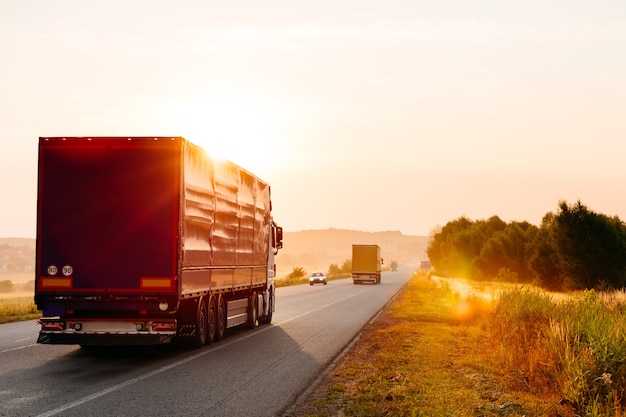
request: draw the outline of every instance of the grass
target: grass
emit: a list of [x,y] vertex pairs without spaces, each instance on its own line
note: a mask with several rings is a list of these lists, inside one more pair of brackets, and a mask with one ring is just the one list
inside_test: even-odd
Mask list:
[[[413,277],[404,291],[376,320],[365,328],[360,338],[350,350],[322,380],[319,387],[294,409],[290,417],[355,416],[511,416],[574,416],[575,405],[564,400],[563,393],[555,389],[554,385],[539,378],[536,383],[527,379],[528,366],[516,367],[526,360],[520,356],[529,349],[513,347],[514,355],[509,348],[511,343],[529,343],[540,338],[530,324],[519,339],[513,340],[513,334],[519,333],[518,327],[529,320],[542,323],[543,314],[553,314],[549,307],[542,306],[549,298],[540,299],[539,320],[535,321],[535,307],[516,303],[511,312],[498,306],[500,302],[473,294],[462,297],[448,285],[431,280],[424,272]],[[541,363],[541,354],[536,354],[529,362]],[[514,294],[503,298],[504,302],[514,298]]]
[[6,298],[0,300],[0,323],[5,323],[36,319],[41,317],[41,312],[37,310],[36,305],[34,304],[32,296],[28,296],[24,297]]
[[518,381],[522,376],[530,389],[554,392],[573,408],[579,416],[626,416],[626,305],[622,292],[602,293],[587,290],[561,302],[554,302],[544,294],[529,290],[520,290],[503,295],[491,323],[491,332],[500,343],[500,357],[502,366],[517,376]]

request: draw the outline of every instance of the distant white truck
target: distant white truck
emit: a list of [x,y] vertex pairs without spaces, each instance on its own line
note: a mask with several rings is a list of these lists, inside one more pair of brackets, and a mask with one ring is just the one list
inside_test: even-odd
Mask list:
[[380,253],[380,247],[377,245],[370,245],[356,244],[352,246],[352,276],[354,284],[360,284],[366,282],[370,282],[374,284],[380,284],[381,280],[381,266],[383,262]]

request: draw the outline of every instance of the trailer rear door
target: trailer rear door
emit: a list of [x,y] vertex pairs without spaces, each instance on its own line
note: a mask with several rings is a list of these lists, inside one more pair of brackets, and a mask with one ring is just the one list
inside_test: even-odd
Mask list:
[[180,143],[175,141],[139,139],[101,138],[90,140],[83,138],[40,138],[37,241],[37,289],[39,294],[70,293],[86,295],[104,293],[112,294],[133,293],[174,292],[176,288],[178,242],[177,238],[180,200]]

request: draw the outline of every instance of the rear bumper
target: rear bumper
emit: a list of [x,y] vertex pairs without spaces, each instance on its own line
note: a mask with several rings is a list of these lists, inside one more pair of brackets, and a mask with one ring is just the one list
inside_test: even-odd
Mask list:
[[353,274],[352,276],[354,284],[355,283],[366,283],[364,282],[379,283],[380,281],[380,274]]
[[162,319],[140,318],[118,319],[44,317],[37,322],[42,325],[37,342],[44,344],[69,344],[92,345],[151,345],[169,343],[176,336],[177,324],[176,319]]
[[122,334],[111,333],[103,334],[97,334],[77,332],[63,332],[41,331],[38,338],[37,343],[46,344],[72,344],[102,346],[125,345],[153,345],[170,343],[175,336],[175,332],[138,333],[130,334],[126,333]]

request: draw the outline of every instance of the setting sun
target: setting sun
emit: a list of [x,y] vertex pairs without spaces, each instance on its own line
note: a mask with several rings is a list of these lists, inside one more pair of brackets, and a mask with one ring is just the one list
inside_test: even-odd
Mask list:
[[168,131],[182,136],[205,149],[216,158],[228,159],[249,170],[253,170],[278,164],[285,158],[288,150],[285,126],[289,123],[291,110],[284,104],[276,100],[264,98],[260,99],[247,97],[214,97],[205,100],[193,99],[162,104],[160,111],[164,118]]

